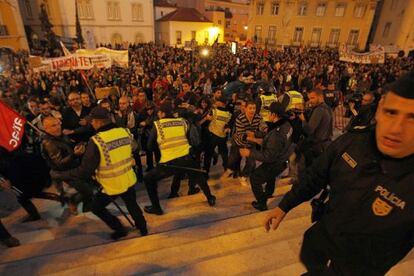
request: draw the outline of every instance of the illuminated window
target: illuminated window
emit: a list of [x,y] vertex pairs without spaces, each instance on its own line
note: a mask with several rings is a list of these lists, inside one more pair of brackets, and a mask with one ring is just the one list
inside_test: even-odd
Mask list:
[[366,4],[362,3],[357,3],[354,10],[354,17],[361,18],[364,16],[366,9]]
[[317,5],[316,12],[316,16],[321,17],[325,15],[327,4],[325,3],[320,3]]
[[340,17],[344,16],[345,15],[345,11],[346,5],[345,3],[337,3],[335,9],[335,16]]

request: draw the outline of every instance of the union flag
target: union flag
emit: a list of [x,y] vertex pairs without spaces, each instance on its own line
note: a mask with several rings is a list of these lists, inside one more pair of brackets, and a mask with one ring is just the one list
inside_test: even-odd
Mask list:
[[2,101],[0,99],[0,146],[6,149],[11,152],[19,147],[22,141],[25,129],[26,119],[15,111]]

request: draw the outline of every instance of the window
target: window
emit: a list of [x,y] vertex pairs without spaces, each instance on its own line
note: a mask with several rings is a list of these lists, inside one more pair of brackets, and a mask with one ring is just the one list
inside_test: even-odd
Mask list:
[[144,35],[142,33],[138,32],[137,34],[136,32],[135,39],[135,43],[143,43],[144,41]]
[[182,43],[182,32],[180,31],[176,31],[176,43],[177,45],[181,45]]
[[220,20],[218,20],[218,24],[221,25],[222,23],[222,21]]
[[366,8],[366,5],[362,3],[357,3],[355,6],[354,13],[354,17],[360,18],[364,16]]
[[32,18],[33,16],[33,14],[31,4],[29,0],[25,0],[24,3],[26,13],[29,18]]
[[337,45],[339,41],[340,31],[340,29],[331,29],[330,35],[329,38],[329,42],[327,43],[332,44],[333,44]]
[[317,16],[321,17],[325,15],[327,4],[325,3],[320,3],[317,5],[316,12],[316,16]]
[[385,38],[389,36],[389,34],[392,22],[391,24],[391,22],[387,22],[385,25],[383,32],[383,37]]
[[162,10],[161,13],[161,17],[164,16],[164,12]]
[[225,28],[230,28],[231,27],[231,23],[230,20],[226,20],[226,24]]
[[261,43],[262,39],[262,26],[260,25],[256,25],[258,26],[255,26],[254,39],[256,44],[257,43]]
[[91,0],[78,0],[77,5],[78,3],[78,10],[79,18],[82,19],[91,19],[94,17],[93,14],[93,9],[92,5]]
[[108,20],[121,20],[121,16],[120,11],[119,2],[114,1],[110,1],[108,2],[107,3],[107,16]]
[[0,29],[0,36],[8,36],[9,34],[8,30],[7,25],[3,25],[1,22]]
[[133,3],[131,4],[132,14],[132,20],[135,21],[143,21],[143,9],[142,4],[138,3]]
[[44,0],[43,2],[46,12],[47,13],[50,18],[51,16],[49,4],[47,0]]
[[358,42],[359,32],[359,30],[351,30],[349,34],[349,35],[348,39],[347,44],[350,45],[356,46]]
[[196,40],[196,31],[191,31],[191,38],[192,40]]
[[302,42],[304,29],[302,28],[304,27],[296,27],[295,30],[293,40],[293,42]]
[[275,44],[276,40],[276,26],[269,26],[268,35],[268,43],[272,45]]
[[345,12],[346,4],[344,3],[337,3],[335,9],[335,16],[340,17],[344,16]]
[[321,36],[322,29],[320,28],[315,28],[312,30],[311,43],[312,44],[319,44]]
[[122,44],[122,36],[118,33],[114,33],[112,36],[111,42],[113,44],[111,45]]
[[306,16],[307,10],[307,6],[308,6],[307,2],[303,1],[299,3],[298,10],[298,15],[301,16]]
[[259,15],[263,15],[264,7],[264,2],[263,0],[259,0],[257,3],[256,10],[256,14]]
[[279,13],[280,4],[279,1],[273,1],[271,7],[271,15],[278,15]]

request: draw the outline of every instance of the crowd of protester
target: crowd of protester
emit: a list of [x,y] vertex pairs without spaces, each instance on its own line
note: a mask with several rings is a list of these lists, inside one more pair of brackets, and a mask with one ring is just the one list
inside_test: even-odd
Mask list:
[[[8,56],[8,63],[3,65],[0,81],[0,99],[26,117],[27,121],[40,130],[27,126],[22,148],[14,153],[1,152],[0,174],[10,179],[10,171],[17,173],[23,169],[28,177],[20,177],[21,186],[20,190],[24,193],[24,187],[37,184],[27,183],[31,172],[39,174],[47,169],[29,169],[31,163],[40,166],[38,161],[31,162],[15,157],[21,154],[28,154],[42,158],[45,145],[44,130],[46,117],[55,117],[61,124],[63,134],[73,146],[78,145],[76,154],[80,160],[83,151],[78,149],[93,135],[93,129],[86,118],[96,105],[110,111],[112,123],[130,130],[140,147],[134,153],[138,181],[142,182],[145,174],[153,169],[160,160],[160,150],[150,145],[152,126],[157,119],[157,111],[166,103],[172,104],[174,117],[182,117],[197,128],[202,141],[191,151],[207,175],[221,155],[224,176],[239,177],[242,185],[246,185],[257,160],[241,149],[260,148],[260,143],[255,140],[263,138],[269,129],[261,113],[266,111],[260,96],[267,93],[282,98],[285,92],[298,91],[307,101],[309,92],[316,91],[316,98],[323,94],[323,100],[333,111],[343,99],[349,108],[352,123],[367,125],[372,122],[375,105],[381,94],[381,88],[387,83],[394,81],[405,72],[414,68],[414,59],[405,57],[386,58],[384,64],[356,64],[340,62],[337,49],[297,48],[285,47],[282,52],[252,47],[240,47],[234,55],[227,45],[216,45],[210,48],[208,55],[200,55],[201,48],[189,50],[152,44],[129,45],[129,64],[127,68],[115,67],[100,69],[96,68],[86,71],[34,72],[29,66],[27,53],[19,52]],[[29,214],[29,221],[41,218],[29,200],[31,196],[62,201],[66,199],[41,192],[50,182],[46,172],[35,179],[45,179],[43,186],[27,192],[19,195],[19,201]],[[303,116],[300,110],[285,114],[293,126],[295,144],[299,143],[300,137],[306,134],[301,121],[307,121],[311,117],[304,105],[305,118],[297,119]],[[219,130],[211,125],[219,111],[230,114]],[[97,99],[95,94],[96,88],[116,87],[108,97]],[[170,198],[178,196],[179,183],[184,175],[174,176]],[[71,198],[67,200],[74,214],[79,199]],[[189,194],[198,193],[199,189],[193,183],[189,183]],[[241,158],[246,158],[245,167],[240,169]],[[265,210],[266,206],[253,206],[260,210]],[[232,145],[229,152],[227,145],[230,141]],[[359,113],[364,113],[364,118],[358,117]],[[274,192],[274,186],[267,196]],[[307,156],[302,146],[302,153]]]

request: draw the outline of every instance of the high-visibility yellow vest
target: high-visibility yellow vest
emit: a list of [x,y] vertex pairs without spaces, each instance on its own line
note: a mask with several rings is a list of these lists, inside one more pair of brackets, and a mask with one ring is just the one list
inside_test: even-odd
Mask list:
[[108,195],[117,195],[125,192],[136,183],[137,179],[134,170],[133,171],[134,160],[132,156],[132,138],[130,134],[126,129],[120,128],[114,128],[109,130],[100,132],[93,136],[92,140],[98,147],[100,155],[100,162],[96,174],[97,181],[102,185],[104,193]]
[[272,94],[270,95],[260,95],[261,103],[261,107],[260,114],[265,122],[269,122],[269,117],[270,113],[269,108],[272,103],[277,101],[277,99],[276,95]]
[[185,156],[189,154],[190,146],[186,135],[188,127],[187,123],[184,119],[180,118],[166,118],[155,121],[155,125],[157,132],[157,141],[161,154],[160,163],[165,163],[174,159]]
[[304,105],[304,101],[303,96],[300,92],[293,90],[289,91],[285,93],[289,96],[289,103],[286,109],[286,110],[299,109],[303,109]]
[[213,110],[213,118],[208,127],[209,131],[215,135],[222,138],[226,137],[225,128],[226,124],[230,121],[231,117],[231,116],[230,112],[221,110],[220,110],[216,108],[214,109]]

